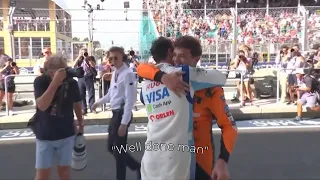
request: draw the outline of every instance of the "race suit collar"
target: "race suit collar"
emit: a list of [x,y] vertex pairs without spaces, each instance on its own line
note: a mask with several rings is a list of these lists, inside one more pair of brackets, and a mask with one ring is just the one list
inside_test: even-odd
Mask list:
[[165,65],[173,66],[173,65],[169,63],[163,62],[164,63],[159,63],[155,65],[157,67],[161,67]]

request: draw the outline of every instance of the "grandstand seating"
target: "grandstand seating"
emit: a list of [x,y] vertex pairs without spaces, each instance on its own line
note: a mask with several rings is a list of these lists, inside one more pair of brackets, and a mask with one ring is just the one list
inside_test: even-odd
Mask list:
[[[168,1],[154,0],[150,1],[144,0],[144,4],[148,3],[148,7],[152,13],[158,31],[160,35],[174,39],[183,35],[191,35],[197,37],[205,45],[215,44],[218,40],[220,44],[226,44],[221,49],[229,49],[230,45],[233,40],[233,17],[230,10],[231,5],[221,4],[215,4],[216,1],[211,0],[207,0],[207,9],[205,12],[202,0],[187,1],[189,3],[181,3],[181,1]],[[238,44],[244,43],[252,46],[257,45],[263,45],[268,47],[272,46],[273,53],[277,52],[282,44],[290,44],[299,43],[299,39],[302,35],[302,17],[298,11],[298,7],[288,3],[281,3],[278,5],[288,5],[293,7],[270,7],[268,12],[266,8],[257,8],[254,3],[244,3],[238,5],[237,19],[237,39]],[[306,9],[309,11],[307,36],[309,41],[314,41],[320,39],[320,14],[319,7],[314,7],[306,6]],[[279,1],[271,1],[271,6],[276,6]],[[310,1],[305,1],[306,5],[310,5]],[[256,7],[254,8],[241,8],[243,7]],[[219,1],[223,3],[228,1]],[[311,5],[320,5],[316,3]]]

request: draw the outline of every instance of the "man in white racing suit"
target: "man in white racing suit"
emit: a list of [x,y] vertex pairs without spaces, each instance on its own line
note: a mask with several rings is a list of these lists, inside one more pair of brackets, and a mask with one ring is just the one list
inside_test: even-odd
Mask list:
[[145,104],[148,116],[147,140],[144,153],[141,164],[141,170],[142,180],[187,180],[195,178],[195,153],[201,153],[203,149],[194,147],[193,126],[193,98],[194,91],[215,86],[223,86],[226,82],[226,76],[217,70],[206,70],[198,68],[193,68],[188,66],[174,67],[172,59],[173,55],[173,46],[171,41],[163,37],[159,37],[153,44],[151,48],[151,53],[157,64],[156,66],[160,69],[158,77],[160,79],[164,72],[168,74],[174,72],[181,71],[184,73],[182,79],[190,85],[190,90],[185,97],[179,97],[166,87],[165,85],[158,82],[147,80],[143,84],[141,92],[141,102]]

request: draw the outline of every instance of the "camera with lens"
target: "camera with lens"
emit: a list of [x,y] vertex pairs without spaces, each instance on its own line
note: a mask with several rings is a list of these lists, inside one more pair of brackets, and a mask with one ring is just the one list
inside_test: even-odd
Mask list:
[[279,52],[280,56],[284,56],[285,52],[284,54],[284,51],[280,50],[280,54]]
[[135,53],[132,49],[129,53],[130,56],[134,56],[135,54]]
[[80,58],[81,62],[82,61],[86,59],[87,56],[88,58],[88,52],[84,52],[82,56]]
[[82,67],[72,68],[68,67],[67,69],[66,67],[66,74],[67,78],[74,78],[74,77],[78,78],[82,78],[84,77],[84,73],[85,73]]
[[239,55],[239,59],[242,60],[246,59],[245,58],[245,56],[243,55]]
[[314,63],[316,55],[315,53],[311,53],[313,54],[308,54],[307,58],[306,58],[308,63]]

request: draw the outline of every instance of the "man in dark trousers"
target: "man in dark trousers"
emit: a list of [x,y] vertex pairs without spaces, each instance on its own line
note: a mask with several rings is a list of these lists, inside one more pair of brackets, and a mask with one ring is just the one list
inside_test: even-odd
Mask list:
[[135,103],[137,89],[135,85],[136,80],[135,75],[132,71],[124,62],[125,56],[123,48],[119,47],[111,47],[109,50],[109,58],[111,65],[113,65],[115,69],[112,73],[110,88],[107,94],[94,104],[92,108],[94,110],[99,106],[108,102],[110,102],[111,107],[113,115],[109,125],[108,148],[109,152],[113,153],[116,160],[116,172],[117,180],[126,180],[126,165],[132,170],[137,171],[137,179],[141,179],[140,170],[140,163],[138,162],[131,156],[126,152],[123,151],[122,146],[126,148],[127,142],[128,128],[132,120],[132,110]]
[[96,111],[91,109],[92,106],[95,102],[95,94],[94,83],[94,79],[97,75],[97,72],[95,68],[96,62],[95,63],[95,58],[92,56],[88,56],[88,54],[87,49],[83,48],[79,51],[79,55],[75,61],[74,62],[73,67],[83,67],[85,73],[83,78],[78,78],[78,85],[79,87],[82,100],[83,110],[82,108],[83,114],[84,115],[88,114],[87,113],[88,108],[86,98],[86,91],[88,91],[89,101],[89,109],[90,109],[92,113],[96,113]]

